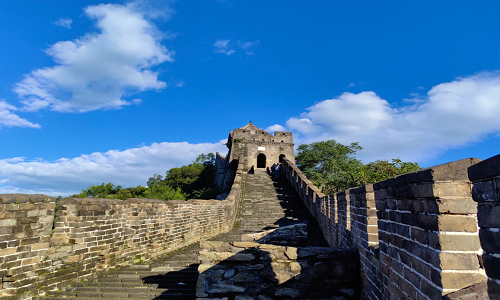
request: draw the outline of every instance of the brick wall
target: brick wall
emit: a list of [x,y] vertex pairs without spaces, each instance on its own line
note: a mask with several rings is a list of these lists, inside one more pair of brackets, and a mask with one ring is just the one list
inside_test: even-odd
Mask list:
[[383,288],[382,283],[383,273],[380,266],[379,251],[378,222],[373,185],[372,184],[350,190],[349,193],[350,204],[352,245],[358,248],[360,259],[362,282],[362,289],[364,298],[369,299],[383,299]]
[[318,191],[313,199],[308,191],[317,191],[296,166],[285,159],[283,171],[286,177],[292,184],[313,215],[317,218],[324,235],[330,246],[343,248],[356,247],[360,254],[363,294],[364,299],[440,299],[447,294],[482,281],[486,278],[480,262],[481,245],[479,244],[476,205],[471,196],[471,184],[467,175],[467,168],[481,160],[475,159],[466,159],[403,175],[374,184],[341,192],[334,195],[323,195]]
[[16,299],[25,299],[44,290],[53,289],[74,279],[89,275],[96,271],[108,269],[120,264],[127,264],[135,258],[148,259],[231,230],[233,225],[240,193],[242,167],[239,166],[232,188],[226,200],[205,200],[167,201],[144,199],[129,199],[124,201],[107,199],[91,199],[71,198],[60,201],[53,233],[52,229],[54,216],[55,199],[38,195],[0,195],[0,273],[2,280],[0,291],[0,297]]
[[457,290],[484,280],[484,272],[480,267],[478,256],[480,248],[476,216],[476,206],[471,197],[471,184],[467,177],[467,167],[479,161],[475,159],[466,159],[403,175],[374,184],[375,199],[377,207],[379,234],[380,265],[383,275],[383,292],[386,298],[393,296],[397,298],[409,297],[413,299],[441,299],[442,295]]
[[337,246],[341,248],[350,248],[352,240],[351,233],[351,213],[350,200],[350,191],[345,191],[337,193],[337,207],[338,225],[337,223],[338,237]]
[[488,278],[487,289],[487,293],[490,299],[500,299],[500,154],[491,158],[481,162],[469,168],[469,177],[473,184],[473,188],[472,192],[473,198],[478,204],[478,224],[480,227],[479,236],[483,252],[482,259]]

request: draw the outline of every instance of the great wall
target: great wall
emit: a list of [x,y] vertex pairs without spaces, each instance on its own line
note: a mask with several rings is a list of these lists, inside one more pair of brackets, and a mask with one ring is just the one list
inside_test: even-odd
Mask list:
[[[324,195],[294,165],[292,133],[276,132],[273,136],[251,124],[231,132],[228,139],[229,153],[224,157],[218,154],[216,181],[226,191],[216,200],[165,201],[142,199],[117,200],[68,198],[56,203],[56,198],[40,195],[0,194],[0,299],[226,299],[230,300],[271,299],[500,299],[500,155],[484,160],[469,158],[433,167],[331,195]],[[278,160],[283,164],[281,178],[271,178],[265,169]]]

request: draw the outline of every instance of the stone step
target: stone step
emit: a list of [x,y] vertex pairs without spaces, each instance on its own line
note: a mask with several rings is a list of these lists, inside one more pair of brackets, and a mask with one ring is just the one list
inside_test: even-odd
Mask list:
[[175,293],[167,293],[161,294],[156,296],[148,295],[144,297],[133,297],[129,296],[125,297],[120,297],[114,296],[114,298],[106,297],[102,296],[98,297],[78,297],[70,296],[66,297],[56,296],[38,296],[31,298],[34,300],[58,300],[62,299],[69,300],[109,300],[111,299],[116,300],[118,299],[137,300],[153,299],[158,300],[164,299],[173,300],[192,300],[197,298],[194,292],[190,293],[183,294]]

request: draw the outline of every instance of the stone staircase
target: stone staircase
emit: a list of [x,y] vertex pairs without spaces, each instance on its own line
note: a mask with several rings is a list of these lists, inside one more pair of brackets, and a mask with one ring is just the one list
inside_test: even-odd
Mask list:
[[[72,299],[79,300],[114,299],[126,299],[130,300],[139,299],[196,299],[195,293],[198,274],[198,243],[189,247],[165,256],[157,258],[145,265],[132,265],[107,272],[85,282],[76,283],[59,291],[50,291],[44,296],[33,297],[34,300]],[[231,232],[211,239],[218,241],[240,241],[241,234],[254,233],[280,227],[307,220],[309,228],[308,244],[316,246],[326,246],[319,227],[307,210],[289,183],[283,178],[272,178],[263,170],[257,169],[254,174],[243,174],[242,199],[235,227]]]
[[195,288],[198,275],[198,256],[199,246],[196,244],[187,248],[174,252],[167,256],[159,257],[145,265],[140,264],[119,268],[115,270],[101,274],[97,277],[84,282],[75,283],[67,287],[60,291],[50,291],[44,296],[34,297],[33,300],[72,299],[86,300],[107,299],[126,299],[130,300],[139,299],[171,299],[175,300],[186,299],[195,299]]

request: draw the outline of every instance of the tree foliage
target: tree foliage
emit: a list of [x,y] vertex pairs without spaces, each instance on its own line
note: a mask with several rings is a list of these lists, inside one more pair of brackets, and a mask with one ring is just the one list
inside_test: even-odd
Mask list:
[[415,171],[421,169],[417,163],[407,162],[403,162],[399,159],[394,159],[390,162],[385,160],[378,160],[365,165],[359,160],[355,158],[355,154],[363,148],[357,143],[351,143],[349,146],[338,143],[333,140],[326,141],[309,144],[299,145],[296,160],[297,165],[307,177],[311,181],[326,194],[329,194],[355,187],[379,181],[409,172]]
[[83,190],[80,194],[73,195],[72,197],[91,198],[105,198],[125,200],[131,198],[145,198],[165,200],[205,199],[214,199],[221,191],[213,185],[213,177],[215,165],[215,156],[212,152],[207,154],[200,154],[194,162],[186,166],[176,168],[172,168],[166,171],[166,176],[155,174],[147,181],[147,187],[137,186],[138,187],[123,188],[110,183],[103,183],[100,185],[92,185],[87,189]]

